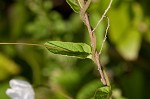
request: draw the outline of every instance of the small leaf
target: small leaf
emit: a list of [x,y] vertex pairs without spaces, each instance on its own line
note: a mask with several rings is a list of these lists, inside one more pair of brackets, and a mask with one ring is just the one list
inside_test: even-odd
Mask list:
[[80,58],[90,58],[91,52],[91,47],[88,45],[84,43],[76,43],[68,42],[54,41],[49,41],[45,43],[46,48],[51,52],[55,54],[58,54],[70,56],[74,56]]
[[111,87],[109,86],[105,86],[103,87],[102,87],[98,89],[97,90],[95,94],[95,95],[94,99],[109,99],[111,95]]
[[95,90],[98,90],[96,89],[100,87],[104,85],[98,80],[94,80],[90,82],[83,86],[78,92],[76,99],[91,99],[93,96],[95,92]]
[[74,12],[78,13],[80,11],[80,7],[78,3],[77,4],[77,0],[66,0],[66,1],[74,11]]

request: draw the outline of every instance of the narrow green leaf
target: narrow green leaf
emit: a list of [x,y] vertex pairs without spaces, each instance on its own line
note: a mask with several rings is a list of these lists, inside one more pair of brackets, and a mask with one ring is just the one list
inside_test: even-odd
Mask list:
[[74,56],[80,58],[90,58],[91,54],[91,47],[88,45],[84,43],[76,43],[68,42],[54,41],[49,41],[45,43],[46,48],[51,52],[55,54],[58,54],[70,56]]
[[109,86],[105,86],[103,87],[102,87],[98,89],[97,90],[95,94],[95,95],[94,99],[109,99],[111,95],[111,87]]
[[77,13],[80,12],[80,7],[78,3],[77,4],[77,0],[66,0],[66,1],[74,11],[75,12]]

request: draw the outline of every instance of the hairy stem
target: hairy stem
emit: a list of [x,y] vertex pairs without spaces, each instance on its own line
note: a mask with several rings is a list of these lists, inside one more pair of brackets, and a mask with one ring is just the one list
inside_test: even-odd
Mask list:
[[88,14],[86,10],[87,10],[91,2],[91,0],[85,1],[87,0],[82,0],[84,1],[80,7],[81,7],[81,11],[80,16],[82,20],[83,18],[83,21],[85,24],[88,30],[88,31],[90,38],[91,45],[92,49],[92,60],[94,61],[98,68],[99,73],[101,77],[101,81],[103,84],[104,85],[110,86],[110,83],[107,75],[105,70],[103,66],[101,66],[100,60],[100,56],[105,40],[106,42],[107,34],[108,30],[110,25],[108,16],[107,18],[108,22],[108,26],[107,26],[106,30],[102,44],[100,51],[100,52],[97,51],[96,46],[96,39],[94,31],[95,31],[98,26],[105,16],[109,9],[112,3],[112,0],[110,0],[110,2],[108,6],[100,19],[94,28],[93,30],[92,27],[91,27]]
[[86,11],[84,14],[85,24],[88,30],[88,31],[90,38],[91,45],[92,49],[92,58],[95,63],[98,67],[98,70],[101,77],[101,81],[103,84],[104,85],[108,85],[108,83],[106,79],[105,80],[105,76],[103,70],[103,69],[100,63],[99,54],[96,49],[96,39],[95,34],[92,30],[89,20],[88,14]]

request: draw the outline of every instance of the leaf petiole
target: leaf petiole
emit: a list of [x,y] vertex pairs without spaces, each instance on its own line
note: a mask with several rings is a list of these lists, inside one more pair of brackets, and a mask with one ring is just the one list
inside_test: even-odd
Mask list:
[[27,43],[19,43],[7,42],[8,43],[4,42],[2,43],[0,43],[0,45],[23,45],[34,46],[45,47],[45,45],[43,44],[39,44]]

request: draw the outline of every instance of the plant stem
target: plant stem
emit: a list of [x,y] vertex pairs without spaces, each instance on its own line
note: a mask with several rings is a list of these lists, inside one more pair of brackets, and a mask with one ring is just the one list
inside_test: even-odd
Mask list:
[[90,39],[92,50],[92,58],[96,65],[98,66],[98,70],[101,77],[101,82],[102,80],[103,85],[108,85],[106,81],[105,76],[103,72],[102,65],[101,67],[100,62],[99,55],[96,49],[96,39],[94,31],[93,33],[92,30],[89,20],[89,19],[87,11],[84,15],[85,20],[85,24],[87,28],[89,33]]
[[[101,77],[101,82],[104,84],[102,85],[106,85],[109,86],[110,84],[108,77],[104,68],[101,66],[100,61],[100,57],[99,53],[96,48],[96,39],[94,31],[93,32],[92,28],[90,24],[89,17],[87,12],[85,12],[84,15],[84,20],[86,27],[87,27],[90,38],[91,45],[92,49],[92,60],[94,61],[98,68],[99,73]],[[83,6],[87,3],[85,2]],[[108,30],[107,28],[106,32]]]
[[98,52],[96,50],[95,55],[95,61],[96,59],[95,63],[97,64],[99,73],[100,73],[101,79],[101,83],[102,81],[103,85],[108,85],[106,80],[105,77],[103,68],[100,63],[100,58]]

